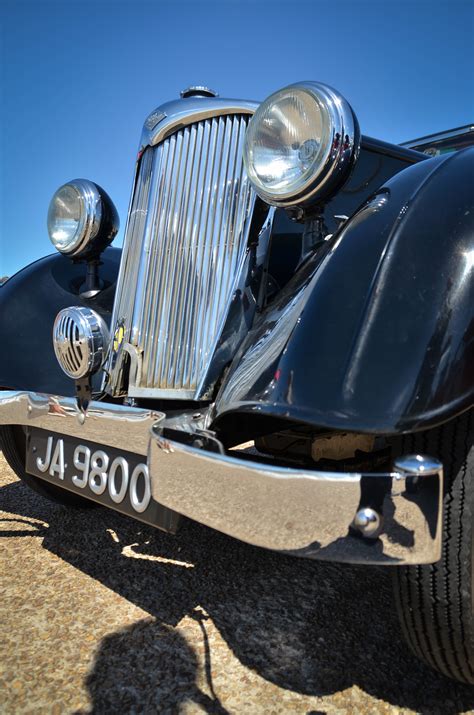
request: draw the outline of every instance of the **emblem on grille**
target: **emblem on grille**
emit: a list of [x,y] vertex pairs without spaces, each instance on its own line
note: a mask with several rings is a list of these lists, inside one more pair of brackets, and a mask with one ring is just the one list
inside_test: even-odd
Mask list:
[[145,122],[145,128],[151,132],[158,124],[160,122],[166,117],[165,113],[160,111],[156,111],[149,115],[149,116]]
[[123,340],[125,334],[125,330],[123,325],[121,324],[119,325],[118,325],[115,331],[113,341],[113,352],[117,352]]

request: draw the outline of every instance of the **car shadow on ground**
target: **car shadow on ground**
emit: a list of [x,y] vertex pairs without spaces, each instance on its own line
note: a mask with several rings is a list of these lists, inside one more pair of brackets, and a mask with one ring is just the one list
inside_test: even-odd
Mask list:
[[[44,547],[150,614],[149,618],[103,638],[87,682],[95,712],[151,711],[176,712],[182,702],[191,700],[210,713],[226,713],[212,687],[212,653],[206,639],[206,617],[210,618],[240,662],[280,688],[307,695],[325,696],[355,685],[377,699],[424,713],[456,713],[474,708],[474,689],[450,681],[421,664],[409,651],[402,638],[391,595],[390,569],[347,566],[292,558],[249,546],[187,520],[175,538],[105,509],[67,510],[29,492],[23,484],[16,482],[0,489],[1,508],[27,519],[41,519],[49,525],[40,531]],[[197,619],[202,631],[210,697],[196,687],[197,655],[176,626],[185,615]]]

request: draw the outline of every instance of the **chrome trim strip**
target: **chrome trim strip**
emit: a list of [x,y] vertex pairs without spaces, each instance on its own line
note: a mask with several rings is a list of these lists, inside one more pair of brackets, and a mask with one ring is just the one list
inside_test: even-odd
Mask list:
[[404,142],[401,143],[400,146],[410,148],[414,148],[418,146],[423,146],[447,139],[453,138],[459,136],[467,135],[474,132],[474,125],[469,125],[469,124],[458,128],[428,135]]
[[127,407],[122,405],[110,404],[95,401],[90,402],[86,414],[78,409],[75,398],[63,397],[33,392],[11,391],[0,391],[0,425],[21,425],[34,427],[121,449],[125,449],[141,455],[147,455],[150,439],[150,430],[157,420],[163,419],[164,414],[157,411]]
[[[154,110],[144,124],[140,145],[142,150],[148,146],[156,146],[173,133],[189,125],[214,117],[237,114],[245,114],[252,115],[260,103],[249,100],[242,100],[196,97],[189,97],[184,99],[174,100],[161,105]],[[161,117],[151,130],[146,127],[150,117],[155,118]],[[153,125],[152,121],[149,126]]]
[[[101,444],[148,454],[152,496],[155,501],[204,524],[251,544],[306,557],[366,564],[405,564],[432,563],[441,556],[443,470],[438,461],[419,457],[398,458],[398,471],[379,474],[367,473],[341,473],[281,467],[200,450],[165,438],[162,433],[165,417],[163,413],[93,401],[85,415],[76,408],[74,399],[26,392],[0,392],[0,425],[11,424],[27,425]],[[372,513],[379,508],[381,531],[373,538],[364,538],[354,533],[364,528],[360,513]]]

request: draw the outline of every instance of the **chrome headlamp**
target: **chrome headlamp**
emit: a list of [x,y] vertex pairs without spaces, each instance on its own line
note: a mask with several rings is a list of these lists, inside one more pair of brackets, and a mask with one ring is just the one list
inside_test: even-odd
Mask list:
[[360,134],[357,120],[348,102],[335,90],[323,84],[311,82],[302,82],[291,85],[272,94],[260,105],[249,123],[244,146],[244,160],[247,172],[257,194],[267,203],[280,207],[301,206],[326,198],[336,191],[346,180],[357,156],[360,143]]
[[118,232],[119,224],[118,214],[112,201],[105,191],[95,183],[84,179],[76,179],[65,184],[56,191],[50,203],[47,222],[50,240],[58,251],[70,256],[92,256],[100,253],[113,239]]

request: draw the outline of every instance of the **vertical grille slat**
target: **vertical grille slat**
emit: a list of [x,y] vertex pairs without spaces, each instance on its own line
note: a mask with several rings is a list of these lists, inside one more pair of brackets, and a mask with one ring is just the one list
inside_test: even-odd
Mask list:
[[[236,263],[238,259],[239,250],[240,246],[234,240],[232,232],[233,223],[231,220],[230,225],[232,230],[228,231],[228,224],[220,227],[220,238],[223,243],[223,249],[220,257],[224,257],[228,260],[223,260],[218,272],[218,278],[216,282],[214,299],[210,301],[210,308],[207,314],[206,328],[208,329],[218,320],[218,307],[221,303],[223,299],[222,291],[228,283],[232,276],[236,274]],[[237,170],[237,186],[239,186],[242,178],[243,164],[238,162],[238,157],[242,155],[244,131],[242,133],[242,125],[236,127],[232,125],[232,137],[236,139],[236,143],[233,156],[231,155],[232,147],[230,147],[229,156],[232,156],[232,166],[233,170],[231,184],[233,188],[236,184],[236,174]],[[232,191],[230,197],[229,210],[231,211],[236,199],[237,191]],[[221,211],[221,217],[230,220],[229,212]]]
[[189,180],[189,127],[184,132],[185,141],[183,147],[183,153],[181,163],[181,173],[178,178],[179,192],[177,196],[178,200],[174,213],[174,228],[172,235],[173,262],[171,267],[167,293],[168,303],[168,336],[174,336],[174,340],[168,340],[164,351],[161,372],[159,380],[164,386],[175,387],[170,380],[169,373],[174,351],[180,354],[179,336],[176,330],[176,305],[181,281],[183,255],[187,248],[186,243],[181,243],[181,236],[187,235],[183,229],[183,213],[186,200],[189,196],[188,184]]
[[[184,311],[186,295],[186,287],[188,283],[192,264],[192,257],[194,249],[193,240],[193,221],[196,202],[190,199],[196,195],[196,187],[199,175],[200,159],[200,137],[202,137],[202,126],[193,125],[190,129],[192,139],[191,143],[192,149],[190,164],[189,190],[186,197],[186,205],[183,210],[184,235],[190,236],[188,251],[182,250],[182,263],[181,278],[178,282],[178,287],[175,297],[174,314],[178,349],[180,353],[186,351],[186,346],[184,342],[186,325],[186,315]],[[183,373],[178,368],[179,362],[171,360],[171,372],[169,378],[170,383],[175,385],[178,390],[183,384]]]
[[141,190],[134,192],[129,213],[128,225],[126,231],[127,240],[123,252],[118,282],[120,289],[120,301],[116,301],[117,314],[115,316],[115,323],[127,319],[131,322],[134,307],[135,293],[137,289],[140,266],[140,257],[142,249],[142,241],[149,196],[149,188],[152,175],[152,165],[153,155],[151,152],[142,157],[140,179]]
[[[141,312],[143,323],[142,329],[147,333],[152,330],[149,314],[145,313],[145,307],[148,303],[151,297],[151,283],[150,279],[154,274],[156,268],[157,256],[156,257],[157,248],[152,235],[148,221],[145,227],[146,233],[145,233],[143,250],[144,266],[146,273],[146,277],[144,283],[144,290],[142,295],[137,295],[137,304]],[[158,147],[153,158],[153,176],[148,203],[148,215],[153,215],[158,211],[159,203],[163,195],[160,184],[161,170],[161,165],[165,161],[164,156],[165,151],[168,147]],[[150,355],[143,355],[143,369],[145,370]],[[138,331],[134,331],[133,342],[135,345],[138,340]],[[134,325],[136,325],[135,318]]]
[[246,114],[230,114],[203,119],[177,130],[156,147],[147,147],[141,159],[131,203],[114,309],[114,324],[124,323],[125,343],[132,345],[141,361],[141,370],[131,376],[129,394],[197,399],[221,334],[246,252],[250,224],[255,196],[245,172],[242,160],[243,141],[249,118]]
[[181,375],[181,386],[189,385],[190,379],[190,368],[192,356],[192,345],[193,323],[189,318],[188,312],[194,315],[195,306],[197,274],[199,270],[200,251],[199,240],[202,234],[201,221],[203,210],[203,200],[205,188],[205,183],[209,160],[210,136],[211,124],[209,120],[202,124],[202,139],[197,182],[196,187],[196,197],[195,202],[196,210],[193,214],[189,272],[183,288],[185,295],[182,317],[185,338],[182,343],[184,356],[179,363]]
[[[158,343],[158,334],[160,326],[157,320],[157,311],[160,305],[156,299],[156,294],[159,288],[158,282],[160,277],[162,260],[166,249],[165,241],[158,241],[155,238],[153,254],[154,258],[148,280],[149,290],[149,299],[143,311],[141,334],[148,335],[151,348],[144,355],[144,365],[147,369],[148,379],[156,357],[156,350]],[[154,215],[152,224],[161,235],[165,229],[163,219],[166,213],[170,196],[170,174],[174,161],[174,152],[175,144],[168,142],[163,148],[163,155],[158,193],[160,200],[157,205],[157,209]],[[140,316],[135,319],[139,322]]]
[[198,295],[199,302],[193,335],[193,341],[191,345],[192,361],[192,373],[195,374],[199,364],[205,360],[206,356],[204,352],[206,347],[202,342],[201,338],[206,312],[209,308],[207,301],[208,283],[212,276],[214,267],[216,246],[213,240],[213,234],[217,210],[217,192],[220,185],[220,178],[222,162],[222,124],[220,119],[213,120],[215,124],[213,135],[215,142],[211,150],[213,159],[212,170],[209,175],[206,220],[202,244],[203,248]]
[[[191,247],[179,246],[179,236],[188,235],[187,218],[187,212],[190,199],[190,191],[183,188],[178,214],[178,221],[176,233],[176,245],[177,255],[176,266],[173,276],[173,285],[170,290],[173,297],[170,318],[170,334],[175,335],[174,349],[182,353],[180,322],[181,298],[183,289],[185,285],[183,279],[183,272]],[[192,177],[194,166],[195,135],[191,135],[191,129],[187,128],[186,154],[183,163],[183,170],[182,187],[188,187]],[[175,378],[175,369],[177,362],[173,360],[173,354],[168,345],[163,379],[169,386],[180,388],[180,380]]]

